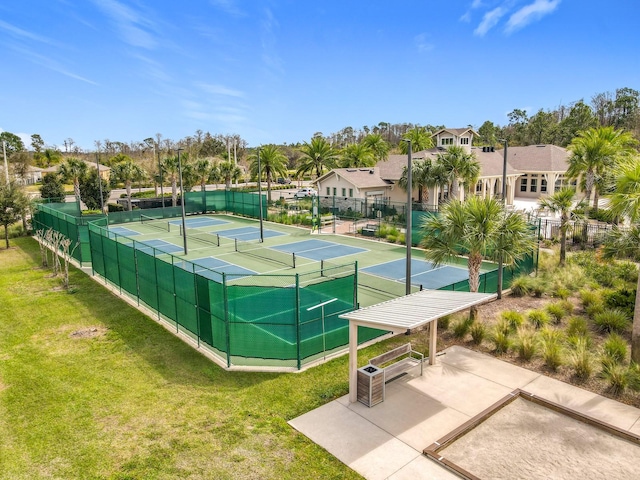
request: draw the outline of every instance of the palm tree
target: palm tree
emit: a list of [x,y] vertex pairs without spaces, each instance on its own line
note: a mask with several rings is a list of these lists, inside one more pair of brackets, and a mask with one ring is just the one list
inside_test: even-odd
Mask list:
[[[428,149],[434,146],[432,137],[425,127],[419,127],[417,126],[407,132],[402,138],[405,140],[410,140],[412,145],[412,151],[416,152]],[[407,142],[400,142],[399,147],[402,154],[406,154],[408,149],[407,146]]]
[[343,149],[340,163],[343,168],[352,168],[371,167],[375,165],[375,159],[373,151],[366,144],[351,144]]
[[80,185],[79,187],[80,180],[86,173],[88,168],[85,162],[76,158],[67,158],[59,167],[59,172],[64,182],[73,182],[74,194],[77,202],[80,203]]
[[175,207],[177,206],[177,185],[179,173],[179,164],[177,156],[172,156],[164,159],[161,163],[162,174],[163,180],[168,178],[171,184],[172,198],[172,206]]
[[480,173],[480,163],[475,159],[475,155],[466,152],[465,148],[458,146],[453,146],[448,148],[446,152],[438,155],[437,160],[442,166],[448,179],[450,197],[454,199],[459,199],[459,183],[461,180],[465,187],[465,192],[467,192],[477,183]]
[[[278,176],[287,177],[287,167],[288,159],[275,145],[271,144],[259,148],[261,175],[266,176],[267,186],[267,200],[271,203],[271,182]],[[258,177],[258,157],[255,155],[251,157],[250,170],[253,177]],[[257,181],[263,181],[260,177]]]
[[201,191],[204,192],[206,188],[206,185],[211,175],[211,164],[207,158],[200,158],[196,160],[193,168],[193,172],[196,179],[200,185]]
[[376,161],[385,161],[388,156],[390,148],[389,145],[383,138],[380,134],[373,133],[366,136],[361,142],[368,147],[373,151],[374,157]]
[[[428,159],[423,161],[417,161],[412,163],[412,189],[418,189],[418,202],[422,204],[423,208],[427,205],[429,198],[429,189],[441,185],[443,174],[443,170],[441,166]],[[404,167],[402,176],[399,180],[399,185],[403,190],[407,191],[407,168]]]
[[[606,258],[627,258],[640,263],[640,161],[636,159],[622,166],[617,180],[615,193],[610,197],[610,210],[614,215],[628,219],[631,223],[631,229],[615,228],[608,237],[605,243],[603,251]],[[640,364],[640,276],[639,274],[636,293],[631,340],[631,358],[635,363]]]
[[565,264],[566,256],[566,249],[567,233],[570,226],[569,222],[572,217],[577,218],[575,213],[572,210],[574,206],[575,191],[568,187],[560,190],[548,197],[539,200],[540,207],[549,209],[551,212],[560,214],[560,257],[559,264],[562,268]]
[[299,161],[299,165],[296,172],[296,176],[300,177],[307,173],[315,170],[316,178],[322,175],[325,168],[330,170],[336,166],[338,154],[324,137],[316,136],[311,139],[311,143],[305,142],[300,149],[303,155]]
[[225,184],[228,191],[231,187],[231,183],[237,179],[242,175],[242,171],[234,162],[224,161],[219,164],[217,169],[220,179],[224,179]]
[[[577,178],[584,174],[586,204],[584,209],[587,216],[590,201],[597,177],[604,175],[605,171],[613,167],[622,159],[632,153],[632,146],[636,143],[630,133],[622,130],[617,130],[610,126],[594,128],[579,132],[568,147],[571,153],[567,173],[567,178]],[[597,210],[597,196],[595,196],[593,208]]]
[[124,161],[114,164],[111,168],[112,175],[124,184],[128,201],[128,210],[132,211],[131,192],[132,182],[144,174],[144,171],[132,158],[128,157]]
[[47,148],[40,156],[40,162],[47,168],[53,165],[60,163],[62,156],[60,152],[56,149]]
[[[443,206],[440,213],[426,216],[422,224],[424,235],[421,244],[426,250],[425,257],[437,266],[455,258],[466,255],[469,275],[469,288],[471,292],[478,292],[481,263],[484,259],[498,260],[501,256],[505,265],[513,264],[532,251],[534,244],[534,234],[522,216],[514,212],[508,212],[500,201],[490,198],[473,197],[462,202],[454,198]],[[475,319],[478,311],[474,306],[470,312],[471,319]]]

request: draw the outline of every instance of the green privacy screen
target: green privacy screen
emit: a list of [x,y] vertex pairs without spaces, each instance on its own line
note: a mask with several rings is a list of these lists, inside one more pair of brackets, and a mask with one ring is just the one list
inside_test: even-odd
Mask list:
[[[189,262],[138,243],[132,238],[111,233],[103,226],[140,221],[141,214],[153,218],[171,218],[181,216],[181,206],[112,213],[108,216],[81,216],[78,204],[74,203],[40,204],[33,217],[34,229],[55,229],[80,244],[73,257],[82,264],[91,264],[94,271],[106,282],[155,312],[158,317],[174,325],[177,331],[187,335],[200,345],[205,345],[229,365],[274,366],[297,368],[344,348],[348,343],[348,321],[340,319],[339,315],[357,308],[357,263],[339,266],[334,270],[284,275],[234,275],[210,271],[203,274],[202,267]],[[260,197],[253,193],[225,191],[187,193],[185,209],[188,213],[227,212],[254,218],[260,217]],[[538,255],[531,255],[514,267],[505,269],[504,282],[506,288],[517,275],[534,271]],[[497,270],[482,274],[480,284],[480,292],[491,293],[497,291]],[[359,344],[385,333],[379,330],[359,327]],[[444,287],[443,290],[469,291],[468,280]],[[423,212],[414,212],[416,225]],[[263,197],[263,215],[266,216],[266,201]],[[312,308],[325,302],[324,308]]]
[[[192,263],[165,253],[159,252],[128,237],[120,236],[100,226],[89,224],[88,229],[94,271],[109,283],[141,304],[157,312],[158,317],[175,324],[177,330],[208,346],[230,365],[290,366],[296,368],[342,348],[348,343],[348,322],[337,317],[356,308],[356,263],[342,267],[340,273],[330,277],[322,276],[320,272],[286,275],[232,275],[210,271],[202,273],[203,268]],[[360,335],[360,341],[367,341],[385,332],[366,328]],[[331,302],[324,308],[307,309],[327,301]]]

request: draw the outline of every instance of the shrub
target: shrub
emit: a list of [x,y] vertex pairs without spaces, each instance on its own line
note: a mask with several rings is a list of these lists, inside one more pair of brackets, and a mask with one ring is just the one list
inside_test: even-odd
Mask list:
[[541,333],[540,338],[541,352],[543,360],[546,366],[553,371],[556,371],[563,361],[563,353],[562,338],[559,334],[560,332],[548,329],[544,329]]
[[445,331],[449,329],[451,318],[450,314],[445,316],[438,319],[438,329]]
[[633,371],[625,366],[607,359],[602,360],[602,367],[601,376],[608,384],[609,391],[614,395],[618,395],[623,393],[629,385],[633,372]]
[[568,300],[561,300],[555,303],[559,305],[560,305],[565,311],[567,315],[571,315],[574,309],[574,306],[572,302]]
[[636,290],[632,289],[623,289],[625,288],[608,292],[603,295],[604,305],[608,308],[622,310],[626,312],[629,317],[632,317],[635,305]]
[[596,303],[601,303],[600,295],[596,292],[591,290],[582,289],[579,293],[582,304],[585,309],[592,305]]
[[554,296],[563,300],[565,300],[570,297],[571,293],[572,292],[568,289],[564,287],[557,287],[553,293],[553,297]]
[[453,334],[455,338],[462,339],[466,336],[473,322],[469,317],[467,317],[453,324]]
[[588,316],[593,319],[595,316],[603,312],[604,312],[604,306],[602,302],[598,302],[592,304],[585,308],[585,311]]
[[624,311],[616,309],[602,311],[594,315],[593,320],[596,327],[600,332],[622,332],[629,326],[629,319],[627,315]]
[[502,332],[503,334],[508,336],[509,335],[515,330],[510,323],[506,320],[502,318],[498,320],[494,326],[494,330]]
[[520,327],[517,332],[516,348],[519,358],[525,361],[531,360],[537,351],[537,336],[534,330],[530,328]]
[[507,353],[511,345],[511,340],[509,334],[498,328],[496,328],[493,333],[491,339],[494,344],[495,348],[494,350],[496,354],[502,354]]
[[541,277],[533,279],[531,289],[531,293],[537,298],[541,298],[546,292],[549,286],[545,279]]
[[530,295],[533,289],[534,283],[533,278],[527,275],[523,275],[513,279],[510,287],[511,289],[511,295],[517,297],[522,297]]
[[575,345],[575,348],[569,353],[568,360],[570,366],[574,369],[574,373],[576,377],[582,380],[586,380],[592,375],[594,367],[594,359],[591,353],[589,343],[584,337],[580,337]]
[[567,323],[566,334],[569,336],[585,336],[589,333],[587,321],[582,317],[575,316],[570,318]]
[[524,317],[521,313],[511,310],[501,311],[500,318],[502,322],[507,322],[511,331],[515,331],[519,327],[521,326],[524,321]]
[[548,313],[543,310],[532,310],[527,313],[527,318],[530,323],[536,328],[540,328],[550,323],[550,317]]
[[563,318],[568,314],[565,309],[561,304],[557,303],[553,303],[546,306],[546,311],[556,323],[560,323]]
[[603,351],[603,356],[615,363],[624,363],[626,358],[628,349],[627,342],[623,337],[615,333],[610,333],[602,344]]
[[482,322],[476,322],[469,328],[473,343],[476,345],[480,345],[485,337],[486,335],[486,325]]

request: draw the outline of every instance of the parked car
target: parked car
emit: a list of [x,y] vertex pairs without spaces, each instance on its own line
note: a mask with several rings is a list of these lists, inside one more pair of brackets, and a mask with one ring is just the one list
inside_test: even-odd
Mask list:
[[304,198],[317,195],[317,191],[312,188],[303,188],[299,190],[294,194],[294,198],[297,199]]
[[280,178],[277,178],[277,183],[285,185],[285,184],[289,184],[291,183],[291,179],[282,177],[278,177]]

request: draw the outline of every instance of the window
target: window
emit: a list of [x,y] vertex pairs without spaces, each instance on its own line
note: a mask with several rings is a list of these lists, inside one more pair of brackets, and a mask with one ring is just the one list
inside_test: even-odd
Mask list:
[[524,174],[521,179],[520,182],[520,191],[522,192],[526,192],[527,190],[527,176],[528,175]]
[[453,139],[452,137],[448,137],[446,138],[441,138],[441,145],[445,146],[446,145],[452,145],[454,144]]
[[530,192],[534,193],[537,192],[537,185],[538,179],[536,178],[531,178],[530,185]]
[[346,195],[346,188],[342,188],[342,196],[345,197]]
[[336,196],[337,194],[337,187],[333,187],[333,196]]
[[330,196],[330,187],[326,187],[326,195],[329,196]]
[[463,137],[461,138],[460,139],[460,144],[463,145],[469,145],[469,138],[467,137]]
[[476,194],[481,194],[482,192],[482,183],[480,180],[476,185]]
[[544,177],[541,181],[540,192],[542,193],[546,193],[547,191],[547,181]]
[[349,197],[353,197],[353,190],[351,187],[349,190]]

